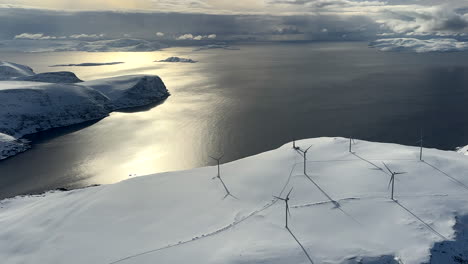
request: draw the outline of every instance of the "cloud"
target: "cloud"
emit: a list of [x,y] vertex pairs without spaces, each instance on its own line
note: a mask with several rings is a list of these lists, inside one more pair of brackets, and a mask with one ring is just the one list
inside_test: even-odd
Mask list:
[[193,34],[183,34],[176,38],[178,40],[197,40],[197,41],[205,39],[214,39],[218,36],[216,34],[202,35],[198,35],[194,36]]
[[413,38],[390,38],[388,39],[381,39],[371,42],[369,46],[376,48],[382,51],[404,51],[421,53],[434,52],[451,52],[468,51],[468,42],[465,42],[454,39],[448,38],[430,39],[424,40]]
[[101,38],[105,36],[104,34],[72,34],[74,35],[70,35],[69,38],[74,39],[96,39]]
[[[316,0],[251,0],[253,5],[247,5],[246,1],[208,0],[153,0],[155,6],[167,6],[164,11],[179,11],[179,13],[146,12],[126,11],[97,11],[77,12],[24,9],[0,9],[0,24],[12,25],[0,31],[0,39],[11,39],[26,32],[33,32],[44,34],[30,37],[29,39],[54,39],[54,36],[63,36],[78,35],[77,39],[97,39],[101,32],[106,32],[105,39],[120,39],[126,33],[131,32],[131,37],[143,39],[152,36],[170,45],[185,45],[191,42],[212,40],[227,41],[312,41],[316,40],[325,41],[360,40],[368,41],[385,37],[400,37],[425,39],[442,37],[458,39],[462,36],[468,36],[468,2],[455,0]],[[237,10],[246,10],[245,14],[236,14]],[[155,24],[158,32],[155,33]],[[197,13],[186,13],[190,11]]]
[[383,10],[381,16],[375,20],[383,25],[382,29],[387,29],[393,33],[404,34],[410,36],[425,36],[429,35],[440,36],[447,36],[467,33],[468,25],[468,15],[457,13],[456,9],[446,6],[435,6],[437,7],[390,8]]
[[42,33],[22,33],[20,34],[16,35],[15,34],[14,39],[19,39],[40,40],[49,40],[68,39],[66,38],[73,39],[97,39],[101,38],[105,36],[104,34],[74,34],[67,37],[65,36],[59,36],[61,37],[45,35]]
[[23,33],[14,36],[14,39],[22,39],[39,40],[44,40],[57,39],[57,37],[53,36],[47,36],[41,33],[34,33],[36,34],[28,33]]
[[191,40],[195,37],[191,34],[186,34],[182,35],[178,37],[177,36],[177,40]]

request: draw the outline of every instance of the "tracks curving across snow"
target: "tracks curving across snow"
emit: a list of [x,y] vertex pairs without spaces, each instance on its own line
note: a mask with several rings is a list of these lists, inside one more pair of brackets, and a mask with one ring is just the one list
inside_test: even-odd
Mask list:
[[[118,259],[108,263],[111,264],[120,263],[130,259],[156,252],[174,247],[186,244],[200,240],[204,238],[210,237],[232,228],[237,225],[243,222],[261,212],[269,208],[275,204],[279,200],[275,198],[270,201],[271,202],[266,203],[263,207],[248,214],[240,219],[235,221],[230,224],[211,232],[196,236],[191,239],[186,240],[171,244],[161,247],[145,251],[128,256]],[[297,164],[295,159],[286,182],[278,195],[281,196],[286,189],[289,184],[291,178],[295,168]]]

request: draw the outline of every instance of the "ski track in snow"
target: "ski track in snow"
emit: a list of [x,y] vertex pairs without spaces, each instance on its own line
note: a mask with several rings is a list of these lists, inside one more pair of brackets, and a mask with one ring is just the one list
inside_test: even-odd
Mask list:
[[[232,228],[241,223],[261,212],[269,208],[277,203],[278,199],[274,198],[260,209],[254,211],[245,216],[241,219],[234,222],[228,225],[214,231],[197,236],[193,237],[192,239],[181,241],[158,248],[146,251],[129,256],[107,263],[110,264],[120,263],[127,260],[159,251],[182,245],[197,241],[202,239],[216,235],[222,232]],[[278,196],[281,196],[284,192],[286,188],[289,184],[292,174],[298,163],[295,162],[292,167],[290,173],[286,182],[283,187]]]

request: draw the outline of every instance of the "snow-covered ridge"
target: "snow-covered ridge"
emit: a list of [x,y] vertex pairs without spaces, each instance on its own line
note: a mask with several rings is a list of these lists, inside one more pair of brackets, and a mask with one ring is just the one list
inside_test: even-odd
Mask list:
[[29,146],[26,141],[22,140],[18,140],[11,136],[1,133],[0,134],[0,160],[16,154],[20,152],[26,151],[29,147]]
[[[221,176],[232,195],[225,198],[225,189],[218,179],[212,179],[217,173],[216,166],[133,178],[119,183],[66,192],[51,192],[41,196],[18,197],[1,201],[0,223],[8,228],[0,229],[0,258],[8,263],[60,263],[65,259],[70,263],[191,263],[195,264],[228,263],[309,263],[304,250],[314,263],[343,264],[371,263],[378,264],[463,263],[467,261],[467,225],[461,221],[468,212],[468,164],[466,157],[455,152],[430,149],[423,149],[423,161],[419,161],[419,148],[400,145],[357,141],[352,145],[353,153],[348,152],[348,140],[343,138],[318,138],[297,141],[296,145],[304,149],[312,145],[307,154],[306,173],[301,152],[293,150],[291,142],[278,149],[222,165]],[[285,227],[285,203],[272,196],[284,197],[291,189],[289,231]],[[388,185],[391,175],[382,162],[394,171],[407,173],[395,176],[395,200],[391,200]]]
[[30,67],[23,65],[18,64],[4,61],[0,61],[0,80],[4,80],[13,78],[18,77],[22,77],[34,75],[33,71]]
[[[157,76],[151,75],[133,75],[83,82],[70,72],[57,72],[36,74],[32,71],[24,72],[23,76],[13,77],[6,81],[0,81],[0,134],[5,136],[0,137],[0,159],[13,155],[28,148],[27,143],[17,140],[25,135],[53,128],[104,118],[113,110],[140,106],[158,102],[170,95],[161,79]],[[23,69],[15,64],[5,64],[12,69]]]
[[76,76],[73,72],[63,71],[59,71],[61,72],[50,72],[35,74],[31,76],[28,76],[18,77],[13,80],[24,81],[42,82],[53,83],[73,83],[84,82]]
[[92,88],[100,92],[110,99],[113,110],[132,107],[141,106],[160,101],[169,96],[169,93],[161,79],[157,76],[145,75],[130,75],[128,76],[123,76],[84,82],[79,85],[81,85]]
[[82,82],[74,73],[66,71],[56,72],[50,72],[35,74],[31,68],[27,66],[5,61],[0,61],[0,81],[6,80],[23,81],[45,82],[50,83],[73,83]]
[[0,50],[4,52],[50,52],[73,51],[98,52],[133,52],[156,51],[169,46],[160,42],[141,39],[127,38],[123,38],[121,39],[100,40],[90,41],[64,40],[59,39],[49,40],[46,39],[42,40],[18,39],[10,40],[0,40]]
[[101,93],[89,87],[73,84],[58,84],[34,82],[12,81],[4,81],[0,83],[0,101],[5,103],[0,104],[0,133],[4,133],[18,138],[24,135],[33,133],[56,127],[60,127],[105,117],[110,112],[109,103],[109,99]]
[[387,39],[379,39],[370,43],[369,46],[378,49],[382,51],[404,51],[420,53],[435,52],[459,52],[468,50],[468,42],[459,41],[455,39],[446,38],[442,38],[430,39],[425,40],[413,38],[389,38]]
[[458,147],[456,150],[457,152],[465,155],[468,155],[468,145],[463,147]]
[[128,52],[151,51],[159,50],[168,46],[156,41],[150,41],[139,39],[114,39],[112,40],[102,40],[87,42],[82,42],[68,49],[56,50],[59,51],[65,51],[74,50],[78,51],[99,52],[113,51]]

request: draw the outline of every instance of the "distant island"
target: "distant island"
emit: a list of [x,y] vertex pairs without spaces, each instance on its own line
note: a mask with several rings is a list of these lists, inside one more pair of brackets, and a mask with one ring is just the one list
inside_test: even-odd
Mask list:
[[102,66],[113,65],[122,64],[125,62],[109,62],[105,63],[88,63],[70,64],[62,64],[52,65],[48,67],[69,67],[76,66],[81,67],[98,66]]
[[173,57],[169,57],[163,60],[155,61],[156,62],[173,62],[190,63],[194,63],[198,62],[188,58],[175,57],[174,55]]

